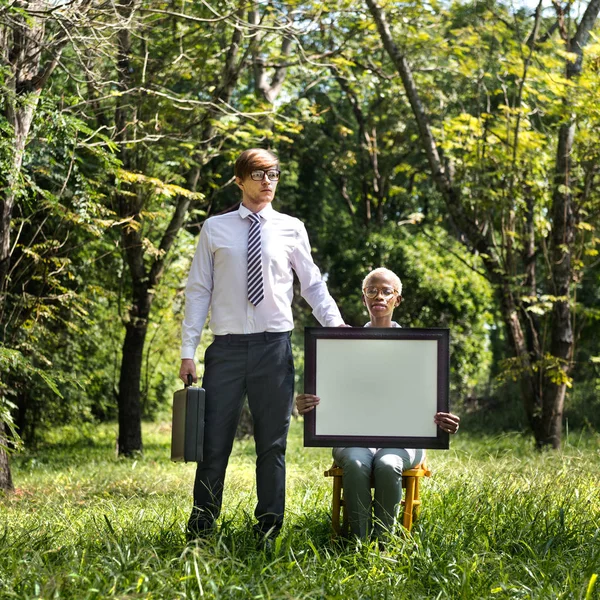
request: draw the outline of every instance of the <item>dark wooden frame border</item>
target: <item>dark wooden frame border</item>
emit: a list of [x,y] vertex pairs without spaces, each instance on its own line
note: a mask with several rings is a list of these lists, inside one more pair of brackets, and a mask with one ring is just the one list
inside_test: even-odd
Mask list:
[[[304,338],[305,347],[304,386],[305,393],[315,394],[316,384],[317,340],[322,339],[336,339],[353,340],[368,339],[429,340],[437,341],[437,412],[449,412],[449,330],[428,328],[361,328],[339,327],[306,327]],[[318,408],[304,415],[304,445],[310,447],[342,447],[349,446],[382,448],[383,447],[449,449],[449,434],[437,427],[437,436],[431,437],[332,435],[316,435]]]

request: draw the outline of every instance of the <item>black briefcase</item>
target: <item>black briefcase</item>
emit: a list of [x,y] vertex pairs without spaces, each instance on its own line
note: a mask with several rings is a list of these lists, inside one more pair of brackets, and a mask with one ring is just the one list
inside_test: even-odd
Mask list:
[[193,387],[190,375],[187,384],[184,389],[176,391],[173,398],[171,461],[199,462],[203,461],[204,423],[205,415],[205,390],[200,387]]

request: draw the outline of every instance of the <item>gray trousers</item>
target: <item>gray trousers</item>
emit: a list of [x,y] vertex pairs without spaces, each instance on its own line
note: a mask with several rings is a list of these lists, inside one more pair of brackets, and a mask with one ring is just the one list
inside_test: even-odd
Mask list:
[[337,465],[343,468],[343,491],[351,533],[365,540],[372,528],[371,476],[373,476],[375,485],[374,504],[373,510],[375,519],[374,534],[379,537],[383,531],[393,532],[402,496],[402,471],[413,468],[422,462],[425,456],[424,450],[383,448],[383,449],[348,447],[348,448],[333,448],[333,457]]
[[294,369],[289,332],[217,336],[205,353],[205,371],[202,384],[206,392],[204,461],[198,463],[194,488],[194,506],[189,525],[196,530],[210,530],[220,513],[225,475],[244,399],[246,393],[253,420],[256,455],[256,480],[258,501],[255,512],[258,524],[255,528],[259,533],[278,532],[282,525],[285,505],[285,453],[293,399]]

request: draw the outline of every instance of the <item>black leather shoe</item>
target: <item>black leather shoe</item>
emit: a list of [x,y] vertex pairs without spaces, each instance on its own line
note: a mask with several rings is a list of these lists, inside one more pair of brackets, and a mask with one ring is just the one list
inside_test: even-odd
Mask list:
[[275,549],[275,542],[276,538],[268,535],[257,539],[257,550],[266,554],[272,554]]
[[193,509],[187,524],[186,538],[188,542],[198,539],[203,539],[211,536],[214,532],[214,522],[208,521],[202,518],[202,513],[195,509]]
[[275,540],[279,534],[280,528],[273,527],[267,530],[266,532],[262,530],[258,524],[256,524],[253,529],[257,542],[257,550],[267,553],[272,553],[275,547]]

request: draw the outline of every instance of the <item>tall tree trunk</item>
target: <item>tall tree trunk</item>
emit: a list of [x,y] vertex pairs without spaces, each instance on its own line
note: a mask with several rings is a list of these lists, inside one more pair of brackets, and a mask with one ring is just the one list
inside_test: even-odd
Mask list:
[[[158,257],[154,260],[149,270],[145,269],[143,244],[139,232],[136,228],[127,227],[122,230],[122,239],[132,280],[132,303],[126,325],[126,334],[123,346],[118,395],[119,428],[118,451],[120,455],[130,455],[143,450],[141,430],[141,421],[142,413],[140,385],[145,341],[155,289],[160,283],[164,272],[164,262],[180,230],[183,226],[191,201],[187,198],[180,198],[161,240]],[[129,199],[121,199],[120,207],[120,215],[125,217],[132,216],[138,217],[142,206],[132,207]]]
[[513,350],[515,356],[519,358],[521,374],[519,380],[522,401],[529,424],[536,440],[541,427],[541,415],[543,403],[543,380],[536,375],[532,368],[530,348],[526,334],[523,329],[519,315],[519,308],[516,303],[513,291],[509,280],[496,284],[496,290],[500,292],[500,305],[502,318],[508,335],[509,345]]
[[[131,306],[126,324],[126,333],[122,351],[119,388],[117,396],[119,429],[118,438],[118,455],[130,456],[142,450],[140,385],[144,345],[147,329],[147,322],[150,306],[147,294],[147,278],[141,241],[133,223],[125,222],[122,227],[121,237],[126,259],[132,276],[132,285]],[[118,6],[124,25],[117,33],[117,66],[119,95],[116,102],[115,115],[116,139],[120,143],[119,150],[122,168],[129,171],[135,168],[135,158],[134,151],[128,148],[126,142],[132,134],[131,125],[137,123],[137,108],[132,100],[134,81],[131,63],[131,33],[133,17],[137,7],[137,0],[126,0]],[[138,195],[121,194],[117,190],[116,194],[119,216],[124,219],[134,218],[137,222],[143,206],[143,199]]]
[[4,423],[0,422],[0,491],[9,492],[14,490],[9,459],[7,452],[3,449],[6,445],[7,438],[6,433],[6,427]]
[[575,127],[572,122],[560,127],[556,166],[555,191],[553,196],[552,217],[553,222],[551,255],[553,266],[552,273],[553,295],[557,298],[553,303],[550,354],[557,363],[549,366],[549,372],[553,374],[545,387],[539,431],[536,437],[538,444],[550,445],[554,448],[560,448],[562,422],[566,385],[572,365],[573,338],[571,304],[571,288],[573,279],[572,252],[575,235],[575,225],[570,173],[570,155],[574,139]]
[[3,303],[3,299],[10,262],[10,255],[11,237],[10,232],[12,215],[16,196],[18,189],[18,181],[21,169],[25,148],[39,99],[41,89],[27,95],[25,99],[21,99],[18,105],[11,106],[11,102],[7,102],[8,108],[6,112],[7,119],[13,128],[13,151],[10,171],[7,178],[7,182],[4,192],[0,198],[0,309]]
[[[10,251],[10,226],[25,147],[42,88],[54,67],[51,63],[47,68],[50,72],[43,75],[40,68],[44,29],[43,21],[36,17],[23,15],[14,18],[11,27],[7,24],[3,27],[0,38],[2,45],[0,49],[3,61],[8,64],[10,69],[6,84],[8,92],[5,104],[5,117],[13,131],[12,152],[9,169],[3,182],[4,188],[0,195],[0,307],[1,305],[9,267]],[[46,2],[17,2],[18,7],[25,10],[30,9],[41,11],[45,8]]]
[[150,296],[142,291],[140,301],[141,306],[135,305],[130,311],[130,319],[126,326],[126,333],[123,346],[118,395],[118,420],[119,424],[118,451],[119,455],[130,456],[143,450],[141,423],[142,414],[141,405],[140,386],[144,347],[148,324],[148,318],[151,301]]

